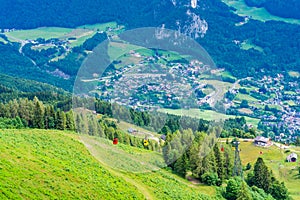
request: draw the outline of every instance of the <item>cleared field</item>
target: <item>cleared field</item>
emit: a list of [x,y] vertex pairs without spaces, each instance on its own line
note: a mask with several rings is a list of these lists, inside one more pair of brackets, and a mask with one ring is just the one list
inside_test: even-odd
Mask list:
[[97,33],[95,32],[90,32],[87,34],[81,35],[76,37],[76,40],[72,41],[70,41],[70,46],[73,47],[82,45],[86,40],[92,37]]
[[7,44],[7,41],[0,37],[0,42],[4,42],[2,43]]
[[[291,153],[285,153],[285,151],[276,146],[272,146],[269,148],[258,147],[254,146],[252,142],[241,142],[241,150],[240,154],[242,163],[244,166],[249,162],[253,167],[258,157],[262,157],[267,165],[268,165],[275,175],[279,180],[284,181],[293,199],[298,200],[300,199],[300,190],[299,192],[300,176],[296,174],[298,174],[297,166],[299,166],[299,163],[289,163],[285,161],[287,156]],[[292,148],[290,152],[297,151],[299,156],[299,150]],[[262,152],[262,154],[259,153]]]
[[290,106],[296,106],[297,105],[294,101],[290,100],[286,101],[283,102],[283,103]]
[[251,110],[246,108],[245,108],[238,109],[239,112],[247,114],[251,114],[254,112]]
[[300,78],[300,73],[296,71],[290,71],[288,72],[289,76],[298,78],[299,76]]
[[162,112],[180,116],[187,116],[200,119],[213,120],[218,120],[216,121],[223,120],[227,119],[234,116],[227,115],[213,111],[214,110],[209,110],[191,109],[161,109],[158,111]]
[[294,95],[298,94],[296,92],[292,91],[284,91],[284,94]]
[[94,24],[90,24],[89,26],[89,24],[81,26],[80,26],[77,28],[88,29],[97,31],[106,31],[108,27],[109,28],[115,28],[117,27],[117,23],[115,22],[106,22],[108,23]]
[[19,30],[6,33],[5,34],[8,38],[9,40],[14,41],[30,39],[30,40],[34,40],[38,38],[50,39],[51,38],[59,38],[71,32],[73,29],[68,28],[52,27],[43,27],[34,29],[26,30]]
[[43,38],[47,40],[48,39],[52,38],[67,39],[72,37],[77,39],[75,40],[71,40],[70,42],[72,47],[81,45],[86,40],[90,38],[98,31],[105,31],[109,28],[116,28],[118,23],[114,22],[108,22],[108,23],[89,25],[85,25],[72,29],[73,28],[51,27],[42,27],[34,29],[24,30],[18,30],[6,33],[5,34],[8,38],[9,40],[14,42],[18,42],[21,40],[34,40],[38,38]]
[[[126,61],[130,60],[130,58],[134,57],[131,55],[125,58],[124,55],[124,54],[128,54],[130,51],[135,50],[133,51],[137,50],[142,51],[140,50],[146,51],[145,48],[130,44],[128,44],[120,42],[110,42],[108,46],[108,55],[110,56],[111,60],[119,60],[121,57],[123,61],[128,60]],[[123,65],[125,64],[123,63],[122,63]]]
[[248,50],[252,48],[258,51],[263,52],[263,48],[253,44],[249,41],[245,41],[241,43],[241,49],[246,50]]
[[280,111],[281,110],[282,110],[281,106],[277,105],[269,105],[268,104],[269,108],[274,109],[276,109]]
[[263,22],[271,20],[287,22],[286,23],[300,24],[300,20],[287,18],[278,17],[271,14],[264,8],[260,8],[252,7],[247,6],[244,0],[222,0],[222,2],[223,2],[229,6],[231,6],[238,10],[234,12],[240,16],[251,16],[253,19],[263,21]]
[[119,126],[117,127],[126,132],[127,132],[129,128],[134,129],[138,131],[137,137],[139,137],[139,136],[143,138],[144,138],[146,134],[147,135],[149,136],[150,135],[159,137],[159,134],[150,131],[140,127],[133,124],[122,121],[120,121],[117,125]]
[[238,93],[236,97],[235,96],[235,100],[240,100],[238,101],[247,100],[249,102],[256,102],[259,100],[247,94]]
[[239,88],[243,89],[243,88],[247,90],[247,92],[249,92],[253,91],[258,90],[258,88],[253,86],[250,87],[242,86]]
[[223,71],[221,74],[222,77],[226,77],[234,79],[236,79],[236,77],[234,77],[231,73],[227,71]]
[[80,143],[77,135],[67,132],[30,129],[24,130],[0,130],[0,199],[144,199],[144,195],[137,188],[120,177],[114,175],[102,166],[99,163],[89,152],[82,143]]
[[[200,119],[213,120],[219,121],[220,120],[224,120],[230,118],[234,118],[237,116],[231,115],[226,115],[222,113],[219,113],[215,111],[211,110],[190,109],[161,109],[158,111],[162,112],[180,116],[187,116]],[[246,121],[256,127],[257,127],[258,124],[260,120],[255,118],[245,117]]]

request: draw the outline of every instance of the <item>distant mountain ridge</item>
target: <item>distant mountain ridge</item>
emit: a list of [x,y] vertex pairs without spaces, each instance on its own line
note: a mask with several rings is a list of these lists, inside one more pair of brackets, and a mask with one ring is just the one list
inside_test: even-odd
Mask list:
[[112,1],[106,0],[87,0],[83,3],[79,0],[62,1],[58,0],[49,1],[45,0],[14,0],[8,1],[4,0],[0,0],[0,28],[4,28],[9,29],[13,28],[20,29],[24,29],[35,28],[45,26],[51,26],[68,27],[73,28],[80,25],[89,24],[102,23],[112,21],[116,21],[127,26],[128,22],[135,21],[142,23],[138,19],[143,15],[143,24],[146,26],[154,25],[155,22],[164,20],[164,13],[170,13],[173,6],[172,2],[168,0],[155,0],[145,4],[145,2],[141,0],[116,0]]
[[274,15],[287,18],[293,18],[300,19],[300,1],[298,0],[252,0],[244,0],[247,5],[253,7],[263,7],[269,12]]

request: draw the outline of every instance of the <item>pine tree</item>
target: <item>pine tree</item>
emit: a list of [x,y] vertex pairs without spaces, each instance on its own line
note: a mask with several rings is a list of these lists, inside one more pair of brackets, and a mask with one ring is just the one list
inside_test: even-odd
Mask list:
[[49,129],[49,120],[50,110],[49,106],[47,106],[45,107],[44,122],[44,127],[45,129]]
[[80,114],[80,121],[79,126],[80,124],[79,131],[80,133],[87,134],[89,133],[89,129],[88,122],[87,114],[86,114],[82,112]]
[[70,110],[70,111],[66,113],[66,129],[73,131],[75,130],[75,126],[74,115],[72,110]]
[[214,154],[212,150],[208,155],[204,157],[202,161],[201,166],[198,166],[201,168],[200,175],[201,177],[204,173],[209,172],[217,172],[217,168],[215,155]]
[[[115,136],[115,129],[112,127],[107,127],[105,130],[105,132],[108,137],[108,139],[113,140]],[[132,140],[131,139],[131,144],[132,146],[136,146],[138,144],[134,142],[136,141],[135,140],[131,138]]]
[[224,164],[222,155],[220,151],[220,146],[219,148],[218,144],[215,144],[213,149],[215,157],[216,164],[218,177],[220,179],[220,183],[217,184],[220,185],[221,185],[224,179]]
[[22,120],[23,119],[26,123],[26,126],[31,126],[32,128],[32,124],[34,108],[33,102],[28,100],[27,98],[23,99],[20,99],[19,102],[18,114]]
[[247,185],[246,182],[242,181],[242,185],[241,186],[240,191],[237,197],[237,200],[252,200],[252,196],[251,195],[250,190],[249,190]]
[[0,117],[7,118],[11,117],[10,116],[10,114],[9,110],[6,105],[5,105],[1,103],[0,106]]
[[266,192],[268,192],[270,187],[271,181],[271,175],[269,171],[262,158],[259,157],[256,162],[254,168],[254,181],[253,181],[256,186],[263,189]]
[[226,189],[226,193],[225,195],[227,200],[236,200],[238,197],[240,191],[240,187],[239,184],[236,179],[232,178],[228,181],[228,183]]
[[275,199],[280,200],[284,200],[289,199],[288,191],[286,187],[285,186],[284,182],[280,182],[276,180],[277,181],[274,181],[270,187],[269,193],[270,191],[270,193]]
[[169,142],[167,142],[164,147],[163,150],[163,156],[166,164],[168,165],[172,163],[171,160],[172,162],[171,154],[172,148]]
[[75,131],[78,133],[80,133],[80,125],[82,118],[81,120],[81,115],[77,113],[75,113]]
[[296,147],[297,146],[300,146],[300,137],[298,136],[295,142]]
[[48,123],[49,129],[53,129],[56,128],[56,120],[57,116],[56,118],[56,113],[53,106],[49,106],[49,112]]
[[185,152],[181,157],[178,158],[174,165],[174,171],[181,175],[181,176],[185,177],[186,173],[189,168],[189,163],[188,158]]
[[97,134],[98,133],[98,129],[97,122],[91,114],[89,117],[88,115],[88,131],[89,129],[88,133],[89,135],[93,135],[93,136]]
[[38,128],[43,129],[44,127],[44,107],[42,103],[42,102],[39,101],[37,97],[34,97],[34,110],[33,114],[34,112],[33,121],[33,126],[34,128]]
[[10,114],[10,118],[16,118],[18,115],[18,111],[19,105],[16,99],[12,100],[14,101],[9,101],[8,105]]
[[66,126],[66,116],[64,112],[59,110],[58,109],[56,116],[57,116],[56,123],[56,128],[59,130],[65,130]]
[[122,132],[120,130],[116,130],[115,133],[115,137],[117,137],[119,142],[122,143],[124,143],[124,140]]
[[130,138],[128,134],[126,134],[124,135],[124,139],[123,143],[129,145],[130,145]]

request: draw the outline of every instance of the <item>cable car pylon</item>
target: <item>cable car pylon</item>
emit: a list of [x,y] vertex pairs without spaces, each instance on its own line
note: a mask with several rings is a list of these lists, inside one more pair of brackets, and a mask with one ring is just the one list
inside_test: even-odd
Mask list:
[[243,171],[241,162],[239,152],[240,152],[239,147],[240,142],[236,139],[236,140],[232,142],[232,143],[235,148],[235,154],[234,163],[233,176],[238,176],[242,177],[243,180]]

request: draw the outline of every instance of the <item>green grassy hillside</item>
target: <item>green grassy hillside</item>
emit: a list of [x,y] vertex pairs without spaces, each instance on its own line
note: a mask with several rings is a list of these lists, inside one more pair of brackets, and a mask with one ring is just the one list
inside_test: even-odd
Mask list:
[[296,152],[299,156],[300,148],[292,148],[287,151],[276,146],[272,146],[269,148],[258,147],[254,146],[252,142],[241,142],[241,151],[240,156],[241,154],[241,160],[244,166],[249,162],[253,167],[258,157],[262,157],[267,165],[273,172],[276,178],[277,178],[281,181],[284,181],[291,195],[294,200],[300,200],[300,190],[299,192],[300,177],[298,169],[299,165],[299,162],[294,163],[290,163],[286,162],[286,157],[292,152]]
[[[192,183],[164,169],[161,169],[163,160],[160,154],[153,152],[120,144],[112,146],[111,141],[94,137],[84,136],[79,136],[72,133],[59,131],[47,130],[28,129],[26,130],[0,130],[0,199],[117,199],[222,199],[217,193],[215,188]],[[147,170],[140,173],[137,171],[133,172],[134,169]],[[153,166],[146,166],[152,161]],[[114,162],[119,164],[113,165]],[[127,157],[122,158],[122,155]]]
[[183,200],[198,199],[198,200],[205,199],[223,199],[221,195],[216,191],[215,187],[206,186],[201,184],[194,184],[171,172],[165,169],[159,168],[164,166],[161,154],[121,144],[113,145],[112,142],[101,138],[85,136],[86,135],[80,137],[82,141],[86,146],[94,157],[108,170],[113,174],[124,179],[128,182],[136,186],[144,195],[148,199],[179,199]]
[[78,140],[76,135],[58,131],[32,130],[0,130],[0,199],[145,199],[135,186],[131,185],[122,178],[114,175],[100,165],[98,161],[92,157],[85,147]]
[[[117,199],[223,199],[215,187],[206,186],[195,182],[190,182],[163,168],[163,160],[161,154],[154,152],[121,144],[113,145],[111,141],[105,139],[83,135],[77,135],[69,132],[29,129],[25,130],[0,130],[0,199]],[[286,163],[284,158],[290,153],[273,146],[267,149],[254,146],[251,142],[241,142],[241,159],[244,166],[249,162],[253,165],[258,157],[262,157],[278,179],[285,182],[291,195],[295,200],[300,199],[298,188],[300,179],[297,168],[300,163]],[[291,151],[300,152],[300,149],[292,148]]]

